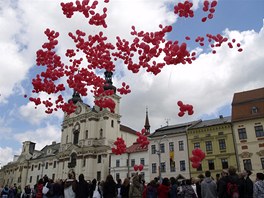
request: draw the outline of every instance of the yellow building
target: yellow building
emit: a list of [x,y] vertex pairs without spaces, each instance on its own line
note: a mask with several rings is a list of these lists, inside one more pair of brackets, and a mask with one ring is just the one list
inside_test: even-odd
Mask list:
[[235,139],[235,143],[238,157],[239,165],[238,169],[241,171],[247,169],[251,170],[253,173],[251,177],[254,179],[257,172],[263,172],[264,166],[264,132],[263,128],[264,122],[264,87],[259,89],[252,90],[236,93],[234,95],[232,105],[232,121]]
[[200,167],[196,169],[192,167],[192,163],[190,160],[189,163],[191,177],[195,177],[200,174],[204,174],[205,170],[210,170],[214,178],[217,173],[221,173],[222,170],[227,168],[231,165],[237,167],[236,153],[235,151],[233,135],[232,130],[231,117],[226,117],[220,116],[219,118],[210,120],[201,121],[195,125],[191,126],[187,131],[188,147],[189,157],[192,157],[192,152],[195,148],[199,148],[205,153],[206,157],[202,161]]

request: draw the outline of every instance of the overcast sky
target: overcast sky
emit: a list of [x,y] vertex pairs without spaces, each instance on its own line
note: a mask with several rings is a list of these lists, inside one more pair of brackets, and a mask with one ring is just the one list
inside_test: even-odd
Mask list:
[[[122,96],[121,103],[121,123],[139,131],[144,127],[146,107],[148,107],[149,117],[152,133],[161,126],[165,126],[167,120],[170,125],[200,119],[210,119],[218,117],[219,115],[230,116],[233,93],[264,87],[264,30],[263,26],[264,12],[264,0],[219,0],[213,19],[203,24],[200,19],[207,15],[201,11],[202,1],[194,0],[195,19],[178,18],[173,12],[173,8],[177,1],[167,0],[110,0],[110,4],[106,4],[108,9],[107,28],[104,32],[108,37],[110,42],[114,42],[117,35],[122,38],[131,39],[130,32],[133,24],[137,29],[147,31],[157,31],[159,24],[168,25],[173,25],[173,30],[166,39],[184,41],[185,36],[191,36],[191,41],[187,42],[190,50],[195,50],[200,53],[196,61],[189,65],[168,66],[157,76],[142,71],[137,74],[133,74],[121,65],[117,65],[117,69],[114,75],[114,85],[119,87],[123,81],[129,84],[132,90],[131,94]],[[0,105],[0,167],[13,159],[13,155],[20,154],[23,141],[29,140],[36,143],[36,149],[40,149],[54,141],[60,142],[60,127],[63,115],[61,111],[51,115],[45,114],[43,108],[35,109],[33,104],[28,102],[28,98],[23,98],[24,94],[31,95],[32,86],[31,81],[40,70],[35,65],[36,52],[46,40],[44,29],[50,28],[60,32],[58,52],[62,52],[71,46],[71,41],[67,34],[78,29],[94,34],[102,29],[89,26],[87,20],[78,13],[71,19],[67,19],[62,13],[59,0],[1,0],[0,5]],[[201,48],[192,40],[198,36],[204,36],[208,33],[215,34],[219,33],[231,39],[235,38],[242,46],[243,52],[238,52],[236,48],[230,49],[226,44],[219,48],[216,54],[211,54],[208,45]],[[194,115],[178,117],[179,108],[176,103],[180,100],[194,106]],[[93,105],[92,95],[82,99],[92,107]],[[72,93],[69,89],[65,96],[69,98]],[[98,5],[103,5],[101,0]]]

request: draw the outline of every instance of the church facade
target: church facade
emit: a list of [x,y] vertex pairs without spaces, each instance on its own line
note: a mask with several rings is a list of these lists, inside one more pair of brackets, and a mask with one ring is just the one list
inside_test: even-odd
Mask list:
[[[61,142],[59,143],[53,142],[39,151],[35,149],[35,143],[30,141],[23,142],[23,146],[21,155],[15,157],[13,161],[9,163],[1,169],[3,176],[1,183],[11,185],[15,183],[22,186],[28,185],[33,186],[41,178],[45,175],[54,180],[59,179],[66,179],[69,171],[74,170],[77,176],[82,173],[84,174],[86,180],[91,180],[95,178],[98,180],[104,180],[110,172],[111,152],[112,154],[111,148],[113,147],[117,137],[122,137],[128,146],[132,145],[136,140],[137,136],[135,131],[130,128],[120,124],[120,118],[119,109],[120,97],[115,94],[110,96],[116,104],[115,111],[112,112],[107,109],[103,109],[97,106],[91,107],[83,102],[80,95],[75,91],[71,100],[77,105],[76,112],[69,115],[65,114],[62,124],[61,131]],[[109,78],[110,82],[105,89],[116,89]]]

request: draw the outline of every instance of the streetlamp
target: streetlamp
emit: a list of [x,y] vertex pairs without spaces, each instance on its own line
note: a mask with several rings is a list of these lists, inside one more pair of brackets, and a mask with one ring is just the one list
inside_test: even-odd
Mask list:
[[160,149],[156,150],[156,154],[158,155],[159,165],[159,176],[160,184],[162,182],[161,173],[161,145],[160,145],[162,140],[168,136],[166,135],[164,135],[159,139],[158,144],[158,148]]

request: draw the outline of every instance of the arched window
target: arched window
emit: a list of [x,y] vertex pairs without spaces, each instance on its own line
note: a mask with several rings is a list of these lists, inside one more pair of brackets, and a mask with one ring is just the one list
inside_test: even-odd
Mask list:
[[72,153],[70,157],[70,162],[68,164],[68,168],[72,168],[76,166],[77,158],[77,154],[76,153]]
[[79,136],[79,131],[75,130],[77,131],[74,131],[73,136],[74,134],[73,140],[73,144],[77,145],[78,144]]

